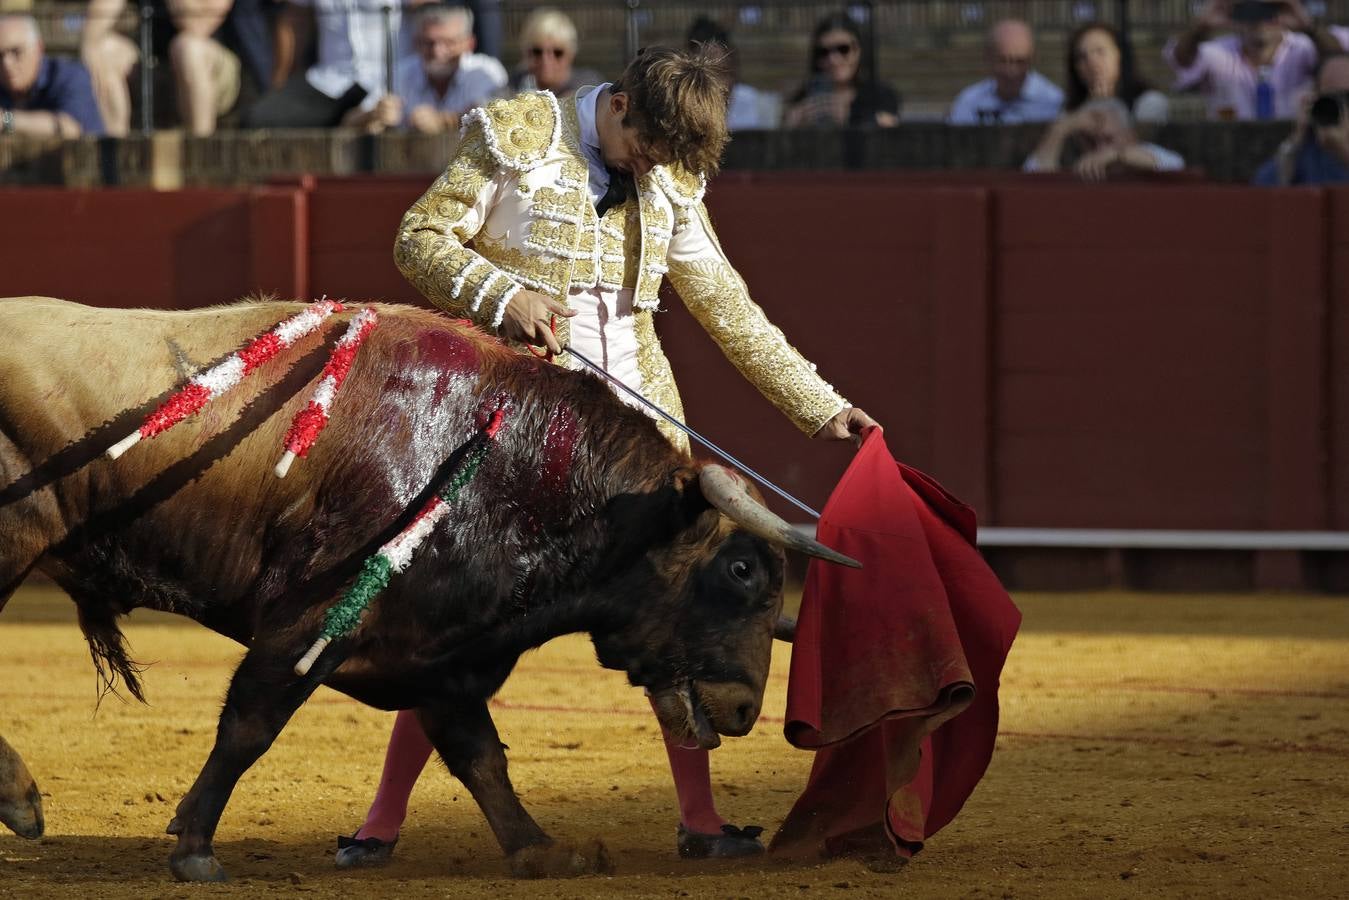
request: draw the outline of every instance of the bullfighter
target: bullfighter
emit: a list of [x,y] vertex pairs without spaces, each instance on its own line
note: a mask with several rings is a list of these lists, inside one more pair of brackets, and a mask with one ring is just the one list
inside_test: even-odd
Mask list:
[[[627,385],[682,420],[682,403],[652,322],[662,281],[667,277],[687,307],[744,376],[808,436],[846,440],[875,421],[846,402],[766,317],[723,252],[702,201],[708,178],[716,174],[727,137],[728,76],[723,52],[713,44],[688,51],[654,48],[641,52],[614,83],[585,88],[563,101],[546,91],[524,93],[474,110],[464,118],[461,143],[445,171],[407,213],[398,232],[394,257],[404,276],[438,307],[537,354],[545,351],[563,366],[579,366],[562,348],[573,346]],[[336,862],[341,867],[378,864],[390,859],[411,791],[432,750],[414,714],[405,711],[396,718],[377,794],[363,825],[354,836],[340,838]],[[757,829],[729,826],[713,803],[707,750],[683,748],[666,733],[665,742],[679,803],[678,854],[687,858],[743,856],[763,852]],[[661,422],[669,440],[686,447],[684,434]]]

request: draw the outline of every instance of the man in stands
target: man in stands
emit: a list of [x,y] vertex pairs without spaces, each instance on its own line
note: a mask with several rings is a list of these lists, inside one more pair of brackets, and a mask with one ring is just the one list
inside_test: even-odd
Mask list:
[[1133,172],[1166,172],[1183,170],[1184,162],[1180,155],[1157,145],[1141,141],[1136,133],[1129,108],[1119,98],[1109,97],[1091,100],[1075,111],[1062,117],[1050,126],[1041,142],[1022,167],[1025,172],[1055,172],[1060,170],[1064,151],[1070,142],[1078,145],[1080,152],[1073,168],[1075,174],[1087,181],[1097,181]]
[[1034,57],[1034,37],[1030,26],[1024,21],[1009,19],[997,22],[990,32],[987,48],[991,76],[962,90],[953,103],[948,120],[955,125],[1002,124],[1049,121],[1057,117],[1063,102],[1063,93],[1058,87],[1032,68]]
[[417,14],[414,44],[416,55],[400,60],[396,67],[393,93],[384,96],[370,109],[358,108],[347,114],[343,124],[376,132],[392,127],[405,126],[424,133],[434,133],[458,129],[461,115],[492,98],[507,83],[507,73],[499,61],[492,57],[474,52],[473,15],[466,7],[435,6],[425,7]]
[[[1185,31],[1169,42],[1162,54],[1176,73],[1176,91],[1199,90],[1206,98],[1209,117],[1218,120],[1287,119],[1296,117],[1301,96],[1311,88],[1319,56],[1340,52],[1340,43],[1330,30],[1313,22],[1300,0],[1208,0]],[[1235,33],[1211,40],[1212,33],[1226,30]]]
[[[192,135],[209,135],[215,131],[219,117],[233,109],[239,99],[244,69],[240,54],[246,58],[250,74],[256,80],[269,63],[265,17],[259,0],[163,0],[155,3],[152,24],[152,45],[155,58],[172,62],[180,124]],[[129,81],[138,62],[143,65],[137,43],[116,29],[127,7],[126,0],[90,0],[81,35],[81,57],[90,74],[108,134],[123,138],[130,132],[131,100]]]
[[[264,96],[246,117],[246,125],[255,128],[320,128],[340,125],[353,110],[372,110],[383,96],[392,90],[385,74],[397,61],[387,59],[390,44],[395,43],[401,21],[399,4],[389,5],[382,0],[289,0],[276,22],[276,53],[271,92]],[[307,58],[311,40],[316,40],[316,62],[306,70],[299,63]]]
[[1255,184],[1265,186],[1332,184],[1349,182],[1349,55],[1341,53],[1325,58],[1319,68],[1315,95],[1307,95],[1292,133],[1280,146],[1274,157],[1261,167],[1253,180]]
[[103,134],[103,125],[95,100],[88,72],[77,62],[47,56],[36,20],[27,14],[0,15],[0,133],[74,138],[82,134]]

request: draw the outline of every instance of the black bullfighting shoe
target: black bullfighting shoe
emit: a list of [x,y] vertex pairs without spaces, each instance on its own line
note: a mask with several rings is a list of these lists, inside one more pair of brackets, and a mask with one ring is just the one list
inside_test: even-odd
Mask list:
[[752,856],[764,853],[766,849],[758,838],[764,829],[758,826],[739,827],[729,824],[723,825],[720,834],[707,834],[691,832],[681,823],[677,832],[677,846],[680,857],[686,859],[733,858]]
[[335,858],[335,863],[338,868],[372,867],[386,865],[391,858],[397,839],[387,842],[377,838],[358,839],[354,837],[340,836],[337,839],[338,848]]

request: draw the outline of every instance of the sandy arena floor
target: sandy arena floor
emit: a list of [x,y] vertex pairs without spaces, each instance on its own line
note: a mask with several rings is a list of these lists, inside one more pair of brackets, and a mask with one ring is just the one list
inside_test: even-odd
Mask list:
[[[215,847],[233,882],[204,888],[175,885],[164,864],[172,844],[163,827],[208,753],[219,703],[240,648],[187,621],[137,614],[126,629],[138,659],[157,662],[146,675],[150,706],[109,699],[95,715],[94,674],[68,602],[51,588],[27,587],[0,617],[0,732],[25,756],[44,793],[49,834],[38,843],[0,834],[0,894],[12,897],[196,897],[222,895],[389,896],[912,897],[1344,897],[1349,878],[1349,612],[1348,600],[1278,596],[1022,595],[1025,624],[1003,679],[1003,733],[989,773],[958,819],[900,874],[876,874],[851,859],[795,867],[768,860],[737,864],[684,863],[674,857],[673,794],[653,718],[640,693],[596,665],[584,639],[562,639],[527,657],[498,700],[495,715],[510,754],[513,778],[536,819],[558,839],[604,838],[617,859],[616,876],[564,882],[514,882],[471,797],[439,767],[430,768],[419,785],[395,863],[383,870],[341,875],[331,865],[334,834],[356,828],[373,791],[391,718],[324,689],[303,708],[270,752],[242,781],[222,822]],[[803,783],[811,760],[780,737],[787,654],[779,651],[760,727],[712,756],[722,810],[740,823],[779,824]]]

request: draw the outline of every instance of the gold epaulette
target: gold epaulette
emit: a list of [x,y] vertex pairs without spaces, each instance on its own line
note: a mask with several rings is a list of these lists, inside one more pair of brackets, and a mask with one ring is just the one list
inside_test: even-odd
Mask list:
[[561,138],[562,116],[555,95],[546,91],[522,93],[513,98],[493,101],[485,106],[476,108],[464,116],[461,126],[465,133],[476,123],[480,125],[489,151],[498,165],[504,168],[524,173],[536,167],[556,152]]
[[702,200],[706,187],[706,180],[702,175],[692,173],[677,163],[666,166],[656,166],[650,171],[653,177],[671,203],[678,207],[690,207]]

